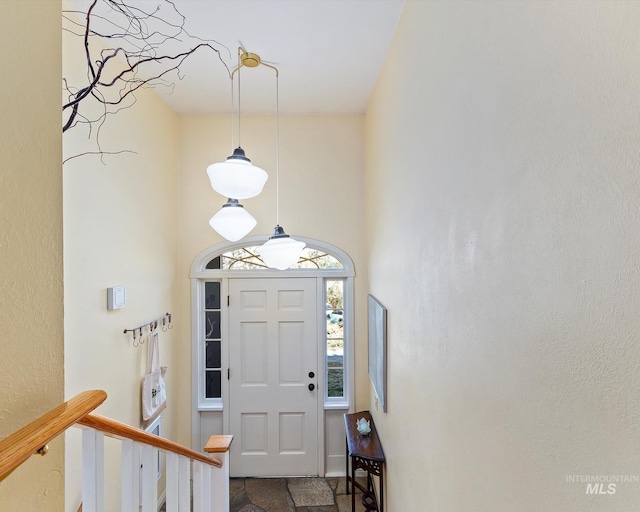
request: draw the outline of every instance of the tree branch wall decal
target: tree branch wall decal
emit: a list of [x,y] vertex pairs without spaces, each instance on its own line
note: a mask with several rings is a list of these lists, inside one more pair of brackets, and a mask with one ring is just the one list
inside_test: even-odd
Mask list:
[[180,65],[195,52],[208,50],[214,52],[222,64],[229,70],[221,55],[221,51],[229,52],[228,48],[214,40],[201,39],[190,34],[185,27],[185,18],[171,0],[159,0],[155,8],[148,8],[149,4],[124,0],[92,0],[86,11],[63,10],[63,30],[81,38],[86,62],[86,82],[71,84],[67,78],[63,78],[64,99],[62,108],[63,116],[63,133],[80,125],[88,125],[90,135],[94,133],[100,154],[104,154],[98,140],[99,132],[107,117],[134,105],[136,101],[135,93],[141,88],[166,87],[173,89],[176,79],[181,80]]

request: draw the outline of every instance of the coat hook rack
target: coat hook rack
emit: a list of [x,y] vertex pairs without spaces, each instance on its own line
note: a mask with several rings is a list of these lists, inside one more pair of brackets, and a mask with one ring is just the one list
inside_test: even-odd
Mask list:
[[172,321],[172,317],[171,313],[166,313],[163,316],[150,322],[145,323],[132,329],[124,329],[124,334],[132,333],[133,343],[133,347],[137,347],[145,342],[144,336],[144,329],[149,329],[149,335],[157,331],[160,326],[163,332],[173,328]]

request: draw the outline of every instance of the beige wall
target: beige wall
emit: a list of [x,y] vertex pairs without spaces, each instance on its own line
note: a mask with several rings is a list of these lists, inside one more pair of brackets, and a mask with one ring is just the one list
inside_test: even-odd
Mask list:
[[639,229],[640,193],[639,170],[638,92],[640,3],[632,2],[496,2],[408,1],[367,113],[366,158],[367,252],[371,290],[389,310],[389,411],[374,413],[388,460],[387,509],[393,511],[634,510],[640,500],[640,483],[618,483],[615,495],[588,496],[586,482],[567,483],[567,475],[637,475],[639,471],[640,360]]
[[[60,4],[56,2],[9,0],[2,3],[0,22],[0,67],[3,77],[0,83],[0,249],[0,324],[3,332],[0,347],[0,439],[5,437],[63,401],[63,303],[62,258],[62,190],[60,136],[61,122],[58,85],[61,79]],[[51,443],[49,455],[30,459],[0,485],[0,510],[63,510],[63,443],[61,439]]]
[[[109,398],[97,412],[134,426],[141,425],[140,384],[146,365],[146,344],[138,348],[133,348],[131,335],[125,336],[122,330],[143,324],[171,311],[176,326],[188,320],[177,314],[177,192],[176,116],[152,90],[140,91],[136,105],[109,118],[99,134],[104,151],[130,150],[136,154],[106,155],[103,166],[98,156],[84,156],[68,161],[64,167],[65,329],[65,395],[70,397],[86,389],[105,389]],[[174,419],[178,400],[175,381],[180,377],[175,355],[181,350],[176,328],[159,334],[162,365],[167,365],[168,407],[162,414],[163,436],[175,439]],[[67,510],[75,512],[80,502],[80,465],[79,432],[74,430],[67,437]],[[64,72],[66,77],[80,77],[84,73],[80,38],[64,36]],[[65,157],[95,149],[81,126],[67,132],[63,139]],[[119,469],[117,457],[107,461],[113,469],[107,472],[107,510],[117,509]],[[106,289],[116,285],[126,285],[127,303],[123,309],[108,312]]]
[[[280,116],[280,222],[287,233],[325,241],[346,251],[353,259],[356,269],[356,314],[362,315],[366,308],[366,272],[364,268],[363,119],[361,115],[337,116]],[[211,163],[224,160],[231,153],[230,116],[206,116],[184,115],[179,118],[178,133],[180,185],[179,192],[180,317],[186,319],[190,313],[190,290],[189,271],[195,256],[208,247],[224,241],[207,223],[210,218],[227,201],[210,187],[205,168]],[[250,235],[271,234],[275,223],[275,116],[242,116],[242,146],[254,164],[267,170],[270,176],[263,192],[257,197],[241,201],[245,207],[259,222]],[[186,378],[181,379],[180,442],[190,443],[191,430],[190,413],[191,381]],[[366,373],[366,357],[358,357],[357,362],[356,402],[361,407],[366,407],[368,396]],[[361,315],[356,324],[356,345],[359,353],[366,353],[366,325]],[[188,376],[191,370],[191,350],[186,349],[180,362],[180,374]],[[184,347],[189,347],[191,332],[186,322],[181,324],[180,337]]]

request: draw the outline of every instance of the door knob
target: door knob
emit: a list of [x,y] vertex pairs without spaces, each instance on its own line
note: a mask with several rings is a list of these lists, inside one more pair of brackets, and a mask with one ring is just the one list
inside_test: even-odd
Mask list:
[[315,389],[315,385],[312,383],[311,383],[308,385],[308,389],[311,391],[313,391]]
[[313,378],[315,377],[315,373],[313,372],[309,372],[308,374],[309,378]]

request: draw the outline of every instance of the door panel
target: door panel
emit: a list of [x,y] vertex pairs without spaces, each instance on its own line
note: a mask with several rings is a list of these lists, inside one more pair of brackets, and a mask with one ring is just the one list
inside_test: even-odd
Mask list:
[[279,348],[278,352],[279,360],[279,383],[281,386],[286,385],[305,385],[302,379],[305,364],[304,327],[304,323],[285,322],[279,324]]
[[258,454],[267,454],[267,417],[266,413],[242,413],[240,417],[241,425],[241,434],[240,439],[242,447],[242,453],[249,454],[249,453]]
[[279,417],[280,421],[279,429],[280,437],[280,453],[293,453],[300,454],[304,452],[305,439],[304,438],[304,415],[297,413],[280,413]]
[[316,378],[308,378],[309,372],[318,373],[318,342],[316,288],[316,278],[287,278],[281,279],[230,279],[229,284],[230,303],[229,316],[230,399],[229,403],[230,431],[236,438],[231,447],[231,460],[230,469],[232,476],[314,476],[318,474],[318,391],[308,389],[311,382],[317,388]]
[[[268,371],[267,364],[267,327],[266,322],[259,323],[254,322],[250,323],[242,323],[240,326],[240,353],[241,371],[239,377],[241,380],[241,386],[245,387],[250,386],[267,386]],[[232,336],[231,341],[232,347],[234,342]]]

